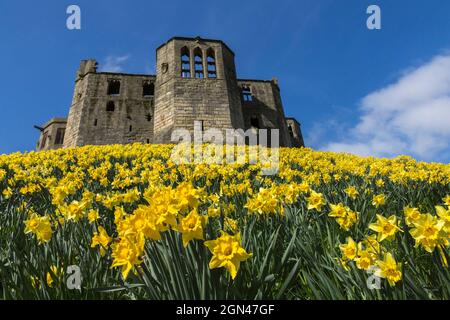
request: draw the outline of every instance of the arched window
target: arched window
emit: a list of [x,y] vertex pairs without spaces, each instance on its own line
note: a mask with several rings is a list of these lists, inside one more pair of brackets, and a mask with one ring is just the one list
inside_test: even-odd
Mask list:
[[146,81],[143,85],[143,96],[145,97],[154,96],[155,87],[153,83]]
[[243,86],[242,89],[242,93],[244,102],[249,102],[253,101],[253,96],[251,90],[252,89],[248,86]]
[[115,103],[113,101],[109,101],[107,104],[106,109],[106,111],[111,112],[115,111]]
[[107,93],[109,95],[119,95],[120,93],[120,88],[121,84],[119,80],[109,80],[108,84],[108,88]]
[[207,53],[207,66],[208,78],[217,78],[217,75],[216,62],[214,50],[210,48]]
[[203,58],[202,52],[200,48],[196,48],[194,52],[194,64],[195,74],[195,78],[204,78]]
[[189,50],[187,47],[183,47],[181,50],[181,76],[184,78],[190,78],[191,76],[190,56]]

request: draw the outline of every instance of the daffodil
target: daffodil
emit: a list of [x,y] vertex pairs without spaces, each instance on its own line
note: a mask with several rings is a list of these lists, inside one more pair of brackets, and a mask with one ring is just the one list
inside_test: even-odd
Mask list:
[[112,239],[107,233],[105,229],[101,226],[98,227],[98,232],[94,233],[91,243],[91,248],[96,248],[94,247],[100,246],[100,252],[102,256],[104,255],[106,251],[104,251],[108,248],[109,244],[112,240]]
[[447,195],[443,200],[446,206],[450,209],[450,195]]
[[402,263],[397,263],[391,253],[386,253],[383,260],[377,261],[376,264],[379,269],[375,273],[376,276],[387,279],[390,286],[395,286],[397,282],[399,282],[402,278]]
[[440,206],[435,206],[436,212],[440,219],[445,222],[444,227],[443,226],[444,231],[448,233],[450,238],[450,208],[446,210],[444,207]]
[[144,236],[142,234],[138,234],[133,236],[131,235],[125,238],[120,239],[120,240],[112,245],[112,253],[111,255],[113,259],[112,268],[117,267],[121,267],[121,271],[123,279],[127,279],[130,271],[136,266],[142,264],[141,256],[143,253],[145,242]]
[[340,245],[340,249],[343,255],[344,260],[349,260],[351,261],[355,259],[357,255],[357,243],[350,237],[347,238],[347,243]]
[[446,244],[448,236],[444,230],[445,222],[430,214],[422,214],[419,220],[414,223],[414,228],[410,232],[416,243],[416,247],[422,246],[427,252],[432,253],[438,245],[442,244]]
[[25,234],[31,233],[35,235],[39,243],[46,243],[50,241],[52,237],[53,232],[52,227],[50,220],[48,216],[39,216],[34,212],[29,218],[29,219],[24,222],[26,227],[25,230]]
[[344,190],[347,195],[352,199],[356,199],[359,194],[358,190],[354,186],[350,186]]
[[92,223],[98,220],[99,218],[99,214],[98,210],[90,210],[88,213],[88,220],[91,224]]
[[409,226],[413,226],[414,224],[414,222],[418,221],[420,218],[421,214],[418,208],[414,208],[406,207],[405,209],[404,207],[404,212],[406,224]]
[[204,228],[207,222],[207,216],[200,216],[195,208],[189,215],[182,219],[177,227],[174,229],[182,234],[182,239],[184,247],[187,247],[190,241],[194,239],[203,240],[204,238]]
[[374,206],[377,208],[385,204],[385,195],[381,194],[373,197],[372,204]]
[[388,218],[385,218],[384,216],[377,214],[377,222],[369,225],[369,229],[370,229],[378,233],[378,241],[380,242],[386,239],[388,240],[392,240],[395,236],[398,231],[403,231],[399,228],[398,224],[397,217],[394,215]]
[[222,231],[222,235],[218,239],[204,242],[204,244],[211,252],[213,256],[208,266],[212,269],[225,267],[228,270],[232,278],[235,279],[240,267],[240,263],[250,258],[252,254],[247,253],[245,249],[241,246],[241,237],[239,233],[233,236],[226,233]]
[[307,198],[308,204],[308,210],[312,210],[314,209],[320,212],[325,204],[325,200],[322,193],[318,193],[314,191],[311,191],[311,193],[309,197]]

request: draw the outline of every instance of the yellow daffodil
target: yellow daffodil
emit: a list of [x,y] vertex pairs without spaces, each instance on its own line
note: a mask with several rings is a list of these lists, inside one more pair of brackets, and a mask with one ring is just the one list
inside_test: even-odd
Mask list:
[[409,226],[413,226],[414,224],[414,222],[418,221],[420,218],[421,214],[418,208],[414,208],[406,207],[405,209],[404,207],[404,212],[406,224]]
[[50,241],[52,237],[53,232],[52,227],[50,220],[48,216],[39,216],[34,212],[29,218],[29,219],[24,222],[26,227],[25,230],[25,234],[31,233],[35,235],[39,243],[46,243]]
[[432,253],[438,245],[443,244],[447,244],[448,240],[448,234],[444,231],[445,221],[441,220],[434,216],[430,214],[422,214],[419,220],[414,223],[414,228],[410,232],[416,243],[416,247],[421,246],[428,252]]
[[388,218],[385,218],[384,216],[377,214],[377,222],[369,225],[369,229],[370,229],[378,233],[378,241],[380,242],[386,239],[388,240],[392,240],[395,236],[395,234],[399,231],[403,231],[399,228],[398,224],[397,217],[394,215]]
[[322,209],[322,205],[323,207],[325,204],[325,200],[322,193],[318,193],[314,191],[311,191],[311,193],[309,197],[307,198],[308,204],[308,210],[312,210],[314,209],[318,211],[319,213]]
[[356,199],[359,194],[358,190],[354,186],[350,186],[344,190],[347,195],[352,199]]
[[374,206],[377,208],[385,204],[385,195],[381,194],[373,197],[372,204]]
[[203,244],[212,252],[213,256],[210,262],[209,267],[212,269],[225,267],[228,270],[232,278],[235,279],[239,270],[240,263],[250,258],[252,254],[247,253],[245,249],[241,246],[241,238],[239,233],[233,236],[226,233],[222,232],[222,236],[215,240],[207,241]]
[[142,263],[141,256],[143,252],[145,243],[144,237],[143,234],[131,235],[111,245],[112,251],[111,255],[113,259],[112,268],[117,267],[121,267],[121,271],[123,279],[127,279],[130,271],[136,266]]
[[402,278],[402,273],[401,269],[402,267],[401,263],[397,263],[391,253],[386,253],[383,260],[377,261],[376,264],[379,269],[374,274],[379,277],[384,278],[388,281],[390,286],[395,286],[397,282],[399,282]]
[[340,245],[340,249],[343,255],[344,260],[349,260],[351,261],[355,259],[357,255],[357,243],[350,237],[347,238],[347,243]]
[[109,244],[112,240],[112,239],[107,233],[105,229],[101,226],[98,227],[98,232],[94,233],[91,243],[91,248],[96,248],[94,247],[100,246],[100,252],[102,256],[105,254],[105,250],[108,248]]
[[187,247],[190,241],[194,239],[203,240],[204,238],[204,229],[206,225],[207,221],[207,216],[203,216],[199,215],[196,209],[195,209],[187,216],[181,220],[179,225],[174,229],[182,234],[182,239],[184,247]]

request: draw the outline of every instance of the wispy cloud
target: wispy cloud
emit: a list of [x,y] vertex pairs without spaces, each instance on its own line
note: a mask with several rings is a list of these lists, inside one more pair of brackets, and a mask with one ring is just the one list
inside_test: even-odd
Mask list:
[[354,154],[392,157],[401,154],[411,155],[422,160],[450,162],[450,54],[443,54],[435,57],[430,61],[405,73],[394,83],[372,93],[362,99],[360,109],[362,114],[357,125],[350,129],[349,134],[343,138],[325,144],[321,149],[355,153]]
[[104,72],[124,72],[123,65],[130,57],[130,55],[116,56],[111,55],[107,57],[106,58],[103,64],[100,64],[100,70]]

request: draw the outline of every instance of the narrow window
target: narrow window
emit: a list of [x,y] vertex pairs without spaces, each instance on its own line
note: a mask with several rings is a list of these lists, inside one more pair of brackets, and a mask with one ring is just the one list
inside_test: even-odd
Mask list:
[[42,139],[40,148],[42,149],[45,148],[45,147],[47,143],[48,136],[48,132],[44,132]]
[[115,110],[115,103],[113,101],[109,101],[107,104],[106,111],[110,112],[114,112]]
[[148,82],[144,82],[143,87],[143,96],[146,97],[154,96],[154,94],[155,88],[154,83]]
[[181,51],[181,67],[182,71],[181,72],[181,76],[184,78],[190,78],[191,76],[190,56],[189,50],[187,47],[183,47]]
[[201,49],[197,48],[194,52],[194,62],[195,74],[195,78],[204,78],[203,59]]
[[94,125],[95,126],[97,126],[98,122],[97,118],[96,120],[95,118]]
[[132,132],[132,125],[130,125],[129,128],[129,132]]
[[251,127],[258,129],[260,129],[260,126],[258,117],[254,116],[252,116],[251,119]]
[[62,145],[64,140],[65,130],[64,128],[58,128],[57,131],[55,140],[55,144],[58,145]]
[[293,129],[291,125],[289,125],[288,128],[289,132],[291,137],[294,137],[294,134]]
[[251,90],[249,86],[243,86],[242,89],[243,98],[244,102],[249,102],[253,101],[253,96]]
[[120,93],[120,88],[121,84],[119,80],[110,80],[108,83],[108,89],[107,94],[110,95],[119,95]]
[[207,65],[208,71],[207,69],[208,74],[208,78],[217,78],[217,74],[216,63],[215,54],[213,50],[213,49],[210,48],[208,51],[207,56]]
[[150,142],[150,139],[146,139],[147,144],[151,143]]
[[146,117],[146,118],[149,123],[152,119],[152,118],[151,114],[147,114]]

